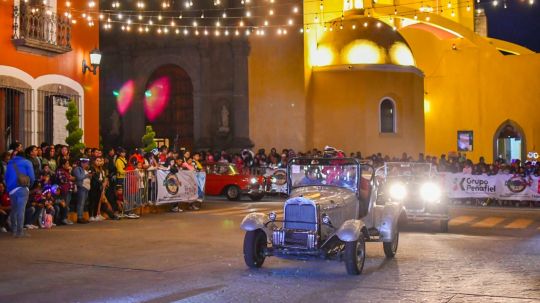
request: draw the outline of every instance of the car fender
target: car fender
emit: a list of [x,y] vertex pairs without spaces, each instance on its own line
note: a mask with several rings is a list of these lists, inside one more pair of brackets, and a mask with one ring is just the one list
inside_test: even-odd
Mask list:
[[401,203],[389,203],[384,205],[383,212],[380,223],[378,227],[380,238],[381,241],[385,242],[389,242],[393,241],[394,232],[398,227],[398,221],[400,217],[402,211],[405,211]]
[[266,214],[262,213],[251,213],[247,215],[246,215],[242,221],[239,227],[245,231],[253,231],[258,229],[262,229],[266,231],[267,227],[265,225],[269,220],[268,216]]
[[336,233],[337,237],[342,241],[347,242],[357,241],[360,237],[365,226],[364,222],[361,220],[357,220],[351,219],[346,221],[341,225],[341,226]]

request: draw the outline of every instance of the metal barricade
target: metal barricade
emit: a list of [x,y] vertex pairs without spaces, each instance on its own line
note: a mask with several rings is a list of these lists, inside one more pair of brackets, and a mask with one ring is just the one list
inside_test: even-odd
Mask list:
[[141,170],[138,169],[126,172],[123,187],[123,211],[128,214],[138,208],[140,209],[140,214],[142,214],[142,207],[146,205],[155,203],[157,196],[156,170]]

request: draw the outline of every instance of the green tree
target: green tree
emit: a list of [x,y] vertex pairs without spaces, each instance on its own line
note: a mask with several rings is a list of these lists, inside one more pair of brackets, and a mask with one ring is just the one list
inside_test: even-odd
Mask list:
[[145,152],[149,152],[155,148],[157,148],[157,144],[154,140],[156,134],[153,130],[152,126],[147,124],[146,128],[146,132],[143,136],[142,138],[143,148]]
[[74,100],[71,100],[68,104],[68,108],[66,112],[66,116],[68,121],[66,128],[68,132],[68,137],[64,140],[69,147],[72,158],[76,159],[81,156],[81,150],[85,148],[85,145],[81,141],[83,134],[83,130],[79,126],[79,120],[78,109]]

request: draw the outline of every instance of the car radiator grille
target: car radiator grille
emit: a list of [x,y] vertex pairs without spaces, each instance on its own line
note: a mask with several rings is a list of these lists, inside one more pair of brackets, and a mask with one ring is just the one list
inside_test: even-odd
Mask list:
[[285,208],[285,212],[284,216],[285,220],[285,228],[290,229],[294,229],[309,230],[316,231],[316,210],[314,206],[309,204],[302,204],[300,205],[296,204],[287,204]]

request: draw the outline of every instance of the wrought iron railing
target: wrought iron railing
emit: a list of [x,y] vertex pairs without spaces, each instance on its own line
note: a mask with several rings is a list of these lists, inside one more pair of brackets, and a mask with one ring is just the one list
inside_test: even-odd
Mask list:
[[19,48],[42,51],[49,53],[65,53],[71,51],[71,24],[68,17],[56,14],[42,5],[28,5],[21,1],[20,6],[14,6],[13,13],[13,42]]

